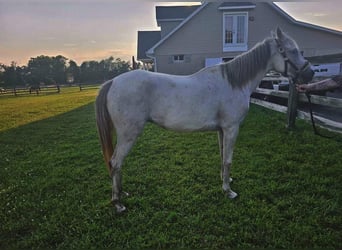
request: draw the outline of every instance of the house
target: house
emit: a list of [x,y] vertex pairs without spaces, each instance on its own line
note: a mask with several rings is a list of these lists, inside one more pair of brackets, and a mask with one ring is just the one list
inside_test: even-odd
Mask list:
[[241,53],[248,50],[266,37],[270,36],[270,32],[278,26],[296,40],[304,56],[317,66],[326,59],[328,63],[341,65],[342,51],[342,32],[302,22],[296,20],[275,4],[267,2],[229,2],[216,1],[212,2],[204,2],[200,5],[188,6],[156,6],[156,19],[161,31],[138,31],[138,54],[137,59],[146,64],[154,64],[154,70],[158,72],[183,75],[193,73],[207,66],[230,60]]

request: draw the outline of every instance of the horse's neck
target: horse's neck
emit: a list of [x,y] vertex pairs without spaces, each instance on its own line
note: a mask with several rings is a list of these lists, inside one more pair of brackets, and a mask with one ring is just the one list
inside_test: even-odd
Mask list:
[[253,48],[249,51],[242,54],[238,56],[231,61],[227,63],[223,63],[203,69],[193,75],[197,76],[201,79],[207,79],[205,78],[214,79],[209,76],[215,75],[215,79],[222,79],[222,81],[229,85],[234,89],[243,89],[249,91],[250,93],[254,92],[264,77],[266,73],[272,69],[272,62],[271,64],[272,56],[272,40],[273,39],[269,38],[258,44]]
[[249,89],[251,93],[255,90],[265,75],[271,68],[271,60],[272,56],[271,49],[271,39],[267,39],[257,45],[249,51],[241,55],[234,59],[230,62],[225,65],[226,71],[230,73],[230,78],[228,75],[228,79],[233,87],[245,88]]
[[249,84],[249,90],[251,95],[256,89],[259,85],[264,77],[265,77],[266,73],[270,71],[272,69],[269,67],[265,67],[264,70],[261,70]]

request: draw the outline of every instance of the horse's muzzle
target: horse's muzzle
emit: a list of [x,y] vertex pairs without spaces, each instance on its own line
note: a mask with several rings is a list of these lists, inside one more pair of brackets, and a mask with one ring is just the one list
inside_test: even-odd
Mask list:
[[297,78],[297,82],[300,84],[305,84],[310,82],[313,78],[315,72],[312,70],[311,65],[312,64],[308,63],[305,68],[302,69],[299,73]]

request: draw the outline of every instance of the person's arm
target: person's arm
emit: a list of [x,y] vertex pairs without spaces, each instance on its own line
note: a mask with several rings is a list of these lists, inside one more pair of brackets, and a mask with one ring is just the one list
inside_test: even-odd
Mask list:
[[338,75],[330,79],[323,80],[318,82],[307,84],[305,84],[297,85],[297,90],[300,92],[322,91],[326,91],[335,89],[342,86],[342,75]]

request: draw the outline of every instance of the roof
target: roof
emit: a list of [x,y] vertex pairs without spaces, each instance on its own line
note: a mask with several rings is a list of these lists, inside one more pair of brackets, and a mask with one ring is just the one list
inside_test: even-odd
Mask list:
[[137,60],[148,59],[149,59],[146,55],[146,51],[150,49],[152,47],[158,42],[160,41],[161,37],[161,32],[159,31],[138,31],[138,36]]
[[309,57],[307,58],[312,64],[329,63],[341,63],[342,61],[342,53],[337,53],[339,54],[325,55]]
[[274,3],[269,3],[273,8],[286,18],[291,22],[297,25],[305,27],[310,28],[327,32],[339,35],[342,35],[342,32],[337,30],[335,30],[320,26],[304,22],[299,21],[295,19]]
[[191,6],[156,6],[156,16],[157,22],[162,21],[170,21],[172,20],[181,21],[185,19],[199,7],[201,5],[193,5]]

